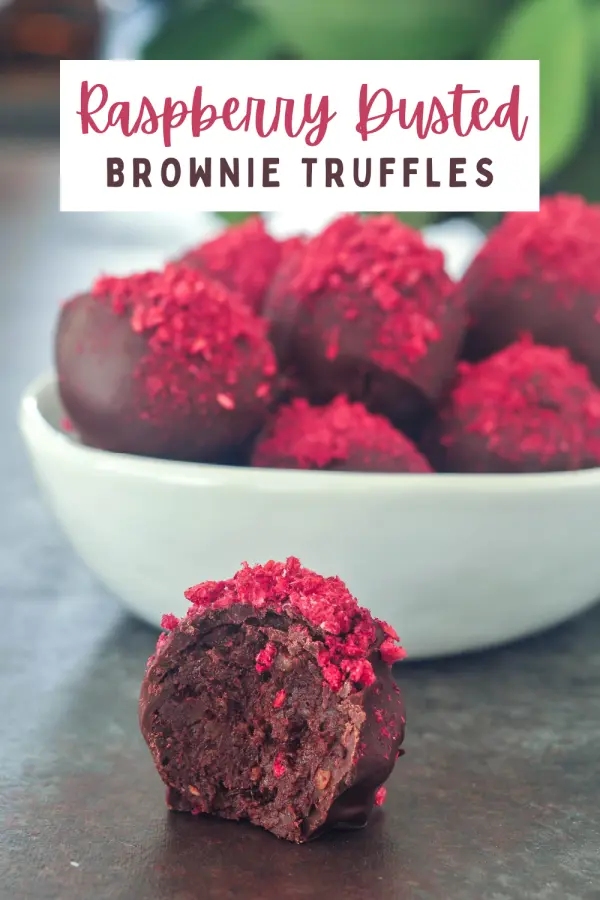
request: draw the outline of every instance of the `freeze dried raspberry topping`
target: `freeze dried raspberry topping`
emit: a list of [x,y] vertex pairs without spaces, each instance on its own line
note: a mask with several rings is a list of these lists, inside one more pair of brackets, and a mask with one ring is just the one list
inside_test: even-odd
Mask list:
[[[348,680],[355,687],[368,686],[376,680],[369,657],[377,650],[384,663],[391,665],[406,656],[394,629],[386,623],[374,618],[368,610],[360,606],[339,577],[323,577],[301,566],[298,559],[290,556],[285,563],[270,561],[263,565],[250,566],[246,563],[231,580],[216,582],[205,582],[187,590],[184,595],[192,603],[187,618],[204,611],[227,608],[237,603],[273,611],[308,624],[322,633],[323,648],[317,656],[325,680],[333,691],[339,691]],[[268,646],[257,656],[257,670],[264,671],[274,662],[273,649]]]
[[132,330],[146,337],[148,350],[136,374],[142,380],[150,399],[163,398],[171,404],[188,404],[190,400],[190,385],[193,385],[193,400],[213,401],[226,410],[236,409],[235,388],[249,372],[265,376],[256,389],[256,397],[267,398],[270,391],[270,382],[276,371],[275,358],[266,336],[266,325],[244,305],[236,294],[198,271],[169,264],[163,271],[152,271],[125,277],[103,277],[97,280],[90,293],[101,302],[107,303],[116,315],[127,316]]
[[[439,317],[449,301],[453,283],[445,271],[443,253],[427,246],[419,232],[402,223],[392,215],[364,217],[353,214],[340,217],[307,244],[302,253],[298,255],[286,291],[313,311],[323,297],[334,298],[342,320],[360,327],[361,319],[376,316],[379,326],[371,352],[371,359],[387,369],[404,375],[407,365],[425,357],[430,343],[440,340]],[[324,337],[328,360],[336,359],[339,328],[332,327]]]
[[[568,450],[576,469],[584,457],[595,456],[600,462],[600,391],[593,383],[585,366],[573,362],[567,350],[537,345],[526,334],[518,341],[484,361],[475,364],[461,363],[458,368],[459,376],[448,405],[442,412],[442,422],[462,421],[466,431],[483,436],[490,449],[508,458],[534,454],[545,462]],[[449,434],[444,441],[449,444],[452,439]]]
[[594,295],[600,294],[600,257],[598,251],[600,239],[600,205],[588,204],[582,197],[560,194],[552,197],[542,199],[539,212],[516,212],[507,214],[499,226],[495,229],[475,260],[474,266],[480,273],[482,262],[490,266],[487,277],[489,281],[497,280],[507,284],[531,278],[551,287],[557,300],[571,308],[575,289]]
[[344,396],[339,396],[326,406],[312,406],[304,398],[298,398],[279,410],[265,437],[257,443],[252,460],[254,466],[276,466],[280,459],[287,465],[291,456],[297,461],[297,467],[303,469],[322,469],[339,467],[353,456],[373,460],[374,456],[397,461],[399,470],[416,473],[432,472],[430,466],[414,445],[383,416],[372,414],[360,403],[350,403]]
[[242,223],[228,228],[216,237],[191,250],[182,258],[181,263],[199,268],[212,277],[224,283],[239,293],[252,310],[259,312],[265,292],[283,256],[288,252],[288,248],[277,241],[266,231],[262,217],[253,216]]

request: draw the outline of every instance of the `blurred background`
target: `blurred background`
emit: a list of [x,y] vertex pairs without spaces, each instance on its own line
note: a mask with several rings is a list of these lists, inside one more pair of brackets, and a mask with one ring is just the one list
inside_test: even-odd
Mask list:
[[[600,200],[600,167],[596,164],[600,141],[600,0],[359,0],[0,0],[0,135],[4,138],[53,141],[58,138],[58,63],[61,58],[249,59],[302,58],[358,59],[415,58],[532,58],[541,60],[541,173],[544,192],[563,190],[584,193],[589,199]],[[409,216],[419,225],[436,218],[435,214]],[[481,225],[491,224],[489,218],[481,217]]]

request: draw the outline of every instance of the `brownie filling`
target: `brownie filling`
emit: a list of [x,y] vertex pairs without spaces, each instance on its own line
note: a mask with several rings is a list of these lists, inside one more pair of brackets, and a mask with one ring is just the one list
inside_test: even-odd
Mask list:
[[149,709],[146,720],[157,762],[170,789],[169,803],[173,808],[253,821],[283,837],[302,828],[302,822],[310,823],[311,832],[323,822],[334,799],[344,789],[352,764],[365,714],[357,694],[340,701],[324,684],[316,656],[319,649],[306,629],[295,629],[292,634],[276,616],[269,615],[265,621],[221,625],[202,635],[175,668],[168,671],[161,688],[160,702]]
[[374,805],[384,801],[383,785],[394,767],[404,736],[404,710],[401,695],[391,676],[391,664],[405,655],[395,630],[360,607],[339,578],[322,578],[291,557],[284,563],[271,562],[251,568],[245,564],[232,580],[200,583],[185,592],[192,605],[184,618],[165,614],[156,653],[149,659],[140,697],[140,726],[162,780],[167,784],[167,804],[174,810],[249,821],[291,841],[304,842],[332,827],[364,826]]

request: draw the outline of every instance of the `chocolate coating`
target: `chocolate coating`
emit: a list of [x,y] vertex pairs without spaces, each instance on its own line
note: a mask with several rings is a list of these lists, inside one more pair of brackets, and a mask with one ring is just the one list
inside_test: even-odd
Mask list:
[[[461,342],[465,323],[464,315],[454,308],[447,308],[438,322],[441,337],[429,346],[428,353],[410,366],[410,373],[402,376],[386,368],[370,358],[375,335],[380,323],[374,318],[366,317],[360,328],[341,326],[335,297],[323,297],[323,303],[308,326],[299,329],[296,346],[296,357],[305,380],[310,386],[310,396],[314,403],[324,403],[343,392],[352,400],[363,403],[371,412],[385,415],[399,427],[421,415],[434,405],[448,383]],[[329,361],[326,335],[340,326],[339,353],[334,361]],[[352,299],[359,305],[364,299],[357,293]]]
[[512,213],[496,228],[466,273],[460,287],[469,310],[470,322],[464,352],[466,359],[478,361],[514,342],[522,333],[529,333],[538,344],[567,348],[575,360],[587,366],[596,384],[600,384],[600,238],[600,207],[590,206],[580,197],[558,196],[542,200],[539,213]]
[[453,389],[423,439],[424,449],[439,471],[483,473],[521,473],[551,472],[589,468],[600,465],[600,392],[592,382],[585,367],[572,361],[566,350],[533,344],[529,338],[524,338],[479,363],[461,363]]
[[474,264],[465,284],[465,293],[473,315],[473,324],[465,343],[465,358],[475,361],[480,360],[513,342],[524,332],[532,334],[539,343],[556,347],[567,346],[575,359],[587,365],[596,383],[600,385],[600,296],[573,291],[569,307],[556,302],[553,286],[544,283],[541,269],[537,274],[536,283],[523,279],[513,283],[509,290],[497,282],[490,284],[484,276],[482,264]]
[[55,338],[55,354],[61,400],[83,443],[105,450],[170,459],[204,461],[223,461],[261,428],[268,411],[270,385],[276,366],[271,347],[256,322],[245,320],[253,314],[244,308],[237,312],[243,322],[259,329],[250,341],[242,335],[232,340],[235,378],[229,378],[233,367],[219,366],[199,354],[179,349],[171,353],[167,342],[157,353],[150,344],[157,329],[133,329],[131,312],[116,313],[109,298],[83,294],[66,303],[61,310]]
[[322,405],[341,393],[365,405],[371,412],[382,413],[398,427],[431,408],[438,400],[448,382],[463,339],[466,319],[462,297],[454,292],[440,253],[425,246],[420,236],[390,216],[370,217],[345,216],[332,224],[285,263],[275,277],[263,311],[271,323],[271,338],[283,366],[296,368],[312,402]]
[[[238,604],[191,613],[160,644],[143,681],[139,708],[140,726],[159,773],[167,787],[167,806],[176,811],[213,814],[230,819],[246,819],[289,841],[303,843],[334,827],[360,827],[365,825],[374,804],[376,791],[392,772],[404,735],[404,711],[400,692],[378,650],[386,634],[377,624],[377,639],[368,657],[372,670],[370,685],[353,685],[348,681],[335,693],[324,679],[320,658],[325,650],[325,632],[299,615],[244,603]],[[269,647],[273,656],[263,668],[256,663]]]

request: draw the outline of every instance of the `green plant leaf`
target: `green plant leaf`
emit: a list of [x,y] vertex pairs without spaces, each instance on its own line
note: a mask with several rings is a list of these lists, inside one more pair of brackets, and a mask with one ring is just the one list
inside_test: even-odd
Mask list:
[[[418,230],[423,228],[440,220],[441,213],[429,212],[404,211],[391,213],[400,221]],[[384,213],[378,212],[361,212],[360,215],[366,217],[374,215],[381,215]]]
[[484,232],[488,232],[493,228],[499,224],[505,214],[498,212],[481,211],[473,214],[473,220]]
[[277,40],[268,22],[259,15],[247,9],[239,9],[226,0],[211,0],[192,8],[173,8],[144,49],[142,58],[151,59],[257,59],[269,58],[278,48]]
[[253,216],[260,215],[260,213],[252,212],[219,212],[214,213],[230,225],[240,223]]
[[589,90],[588,79],[589,70],[588,43],[586,36],[586,8],[583,0],[524,0],[506,19],[491,47],[489,57],[495,59],[540,59],[540,169],[542,178],[548,178],[563,165],[578,145],[585,129],[587,119]]
[[402,222],[416,229],[421,229],[439,220],[440,217],[438,213],[430,212],[397,212],[393,214]]
[[595,3],[595,5],[589,7],[586,12],[587,20],[587,25],[586,32],[588,36],[588,47],[589,57],[592,63],[592,73],[597,90],[600,86],[600,3]]
[[489,35],[500,9],[506,9],[506,3],[501,0],[245,0],[246,6],[264,14],[281,36],[303,56],[316,59],[446,59],[471,55]]
[[590,118],[593,124],[587,133],[584,140],[577,151],[563,168],[548,182],[542,185],[542,191],[549,193],[563,192],[583,195],[589,202],[600,203],[600,167],[598,163],[598,159],[600,144],[600,98],[597,99]]

